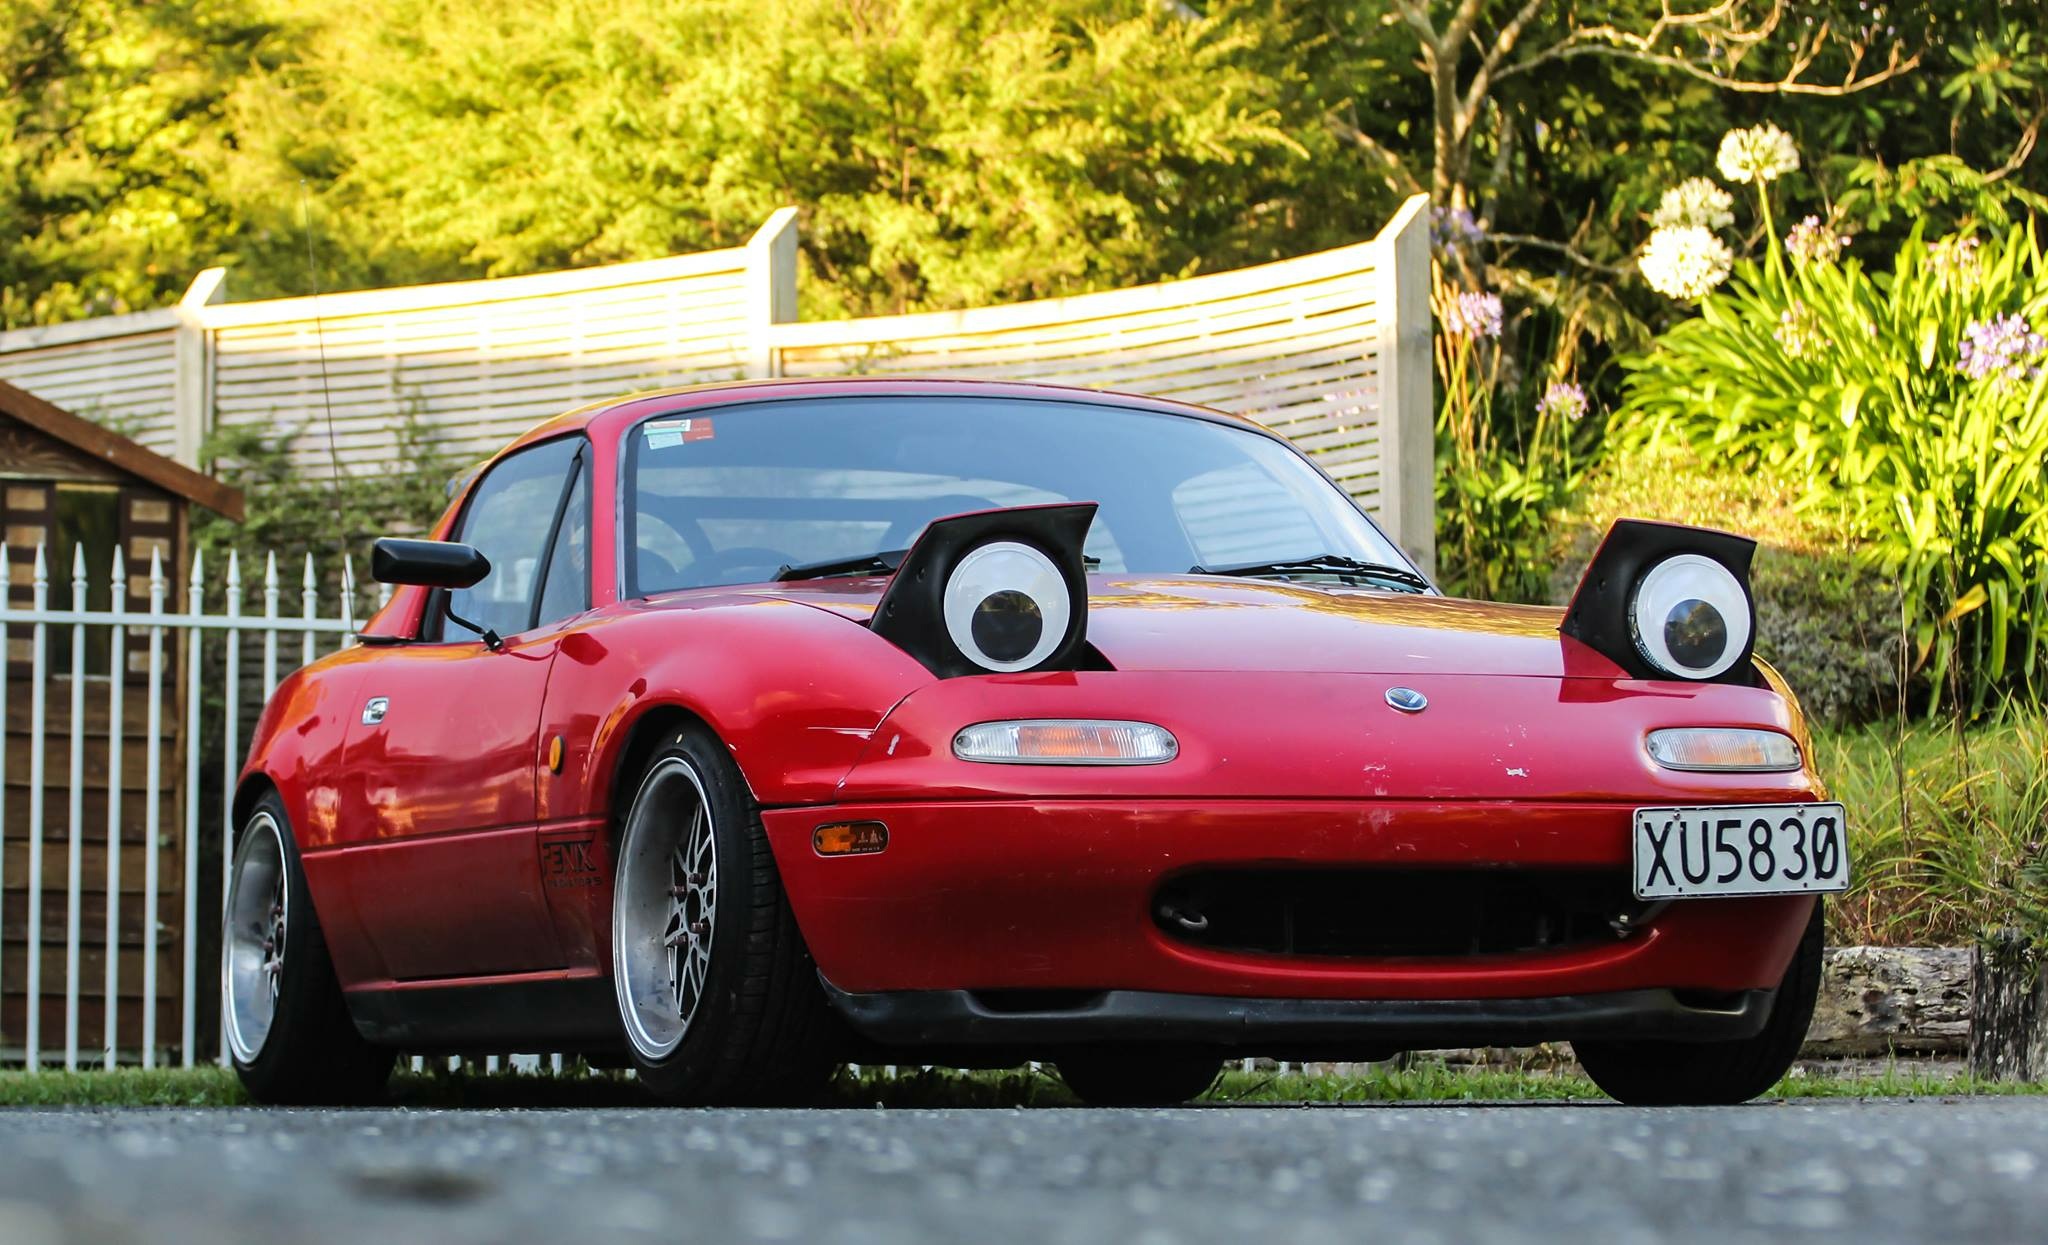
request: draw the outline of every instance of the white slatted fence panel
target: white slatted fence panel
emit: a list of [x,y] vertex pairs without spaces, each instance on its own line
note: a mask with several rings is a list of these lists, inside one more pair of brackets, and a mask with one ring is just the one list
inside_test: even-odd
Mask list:
[[636,389],[735,378],[745,371],[749,316],[747,251],[735,250],[579,272],[208,308],[202,319],[213,335],[213,418],[216,427],[247,425],[303,429],[293,448],[301,469],[328,470],[327,410],[332,409],[335,456],[349,469],[371,471],[391,464],[397,451],[394,429],[410,413],[429,429],[438,448],[460,461],[486,456],[530,425],[578,405]]
[[[1395,247],[1426,222],[1426,203],[1416,199],[1374,241],[1272,264],[1143,287],[998,307],[830,322],[774,324],[768,331],[778,372],[783,375],[934,374],[1037,381],[1133,391],[1214,406],[1250,417],[1294,440],[1410,546],[1428,546],[1403,527],[1383,488],[1384,447],[1399,434],[1418,435],[1416,414],[1394,410],[1395,393],[1384,383],[1402,339],[1391,323],[1400,301]],[[1232,522],[1257,523],[1258,515],[1229,516]],[[1427,435],[1429,412],[1423,409],[1419,432]]]
[[334,454],[348,470],[371,474],[397,464],[399,423],[409,416],[456,462],[484,457],[531,424],[578,405],[645,388],[764,375],[941,374],[1029,380],[1128,390],[1216,406],[1254,419],[1300,444],[1426,566],[1434,553],[1426,199],[1414,198],[1373,241],[1261,266],[1110,292],[964,311],[794,324],[794,214],[784,208],[743,248],[587,270],[253,303],[217,303],[219,275],[203,276],[177,310],[0,334],[0,375],[78,412],[141,428],[143,442],[188,458],[205,429],[248,426],[297,433],[293,451],[302,469],[328,470],[330,409]]
[[0,332],[0,378],[30,391],[71,412],[116,427],[158,453],[172,453],[175,438],[172,415],[175,374],[176,312],[165,310],[63,325]]

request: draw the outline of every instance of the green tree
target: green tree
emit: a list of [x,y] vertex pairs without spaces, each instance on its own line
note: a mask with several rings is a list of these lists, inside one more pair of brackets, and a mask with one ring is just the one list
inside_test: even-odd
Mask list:
[[0,0],[0,136],[0,328],[145,309],[175,300],[198,269],[233,254],[238,216],[225,201],[217,174],[231,157],[230,98],[246,71],[272,62],[283,50],[280,28],[243,0],[160,0],[150,5],[103,0]]
[[1500,289],[1558,318],[1537,335],[1569,353],[1600,342],[1640,345],[1673,311],[1643,288],[1632,266],[1661,193],[1677,182],[1713,167],[1716,146],[1726,130],[1770,120],[1793,134],[1810,161],[1791,187],[1845,225],[1887,231],[1895,242],[1919,216],[2003,219],[2048,193],[2048,169],[2032,158],[2048,104],[2048,68],[2034,0],[1361,0],[1327,10],[1333,52],[1319,53],[1316,74],[1356,84],[1327,118],[1365,173],[1404,189],[1428,189],[1440,207],[1472,212],[1488,241],[1450,256],[1463,284]]
[[1205,17],[1138,0],[790,0],[786,3],[535,0],[349,0],[328,14],[304,59],[275,72],[248,95],[247,130],[284,165],[331,174],[322,225],[358,256],[403,249],[431,269],[499,274],[736,245],[777,205],[800,206],[808,315],[948,307],[1057,294],[1251,263],[1370,235],[1390,204],[1383,188],[1327,175],[1335,150],[1283,28],[1253,6],[1224,5]]

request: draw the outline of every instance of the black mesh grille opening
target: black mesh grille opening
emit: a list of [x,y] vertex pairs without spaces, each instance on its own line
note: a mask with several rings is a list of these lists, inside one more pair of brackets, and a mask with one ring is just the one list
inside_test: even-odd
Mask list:
[[1645,906],[1633,897],[1627,874],[1619,870],[1381,869],[1333,870],[1232,870],[1188,875],[1169,881],[1157,893],[1153,914],[1160,927],[1175,939],[1212,949],[1316,957],[1446,957],[1553,950],[1618,937],[1611,922],[1620,914],[1641,915]]

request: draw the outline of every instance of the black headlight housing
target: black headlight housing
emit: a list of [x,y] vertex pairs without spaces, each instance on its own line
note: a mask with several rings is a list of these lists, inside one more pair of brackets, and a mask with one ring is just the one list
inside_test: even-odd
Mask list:
[[928,524],[895,573],[876,608],[870,627],[942,678],[974,674],[1031,672],[1080,668],[1086,651],[1087,599],[1083,545],[1097,508],[1094,502],[1008,508],[942,518]]
[[1711,529],[1634,519],[1617,520],[1592,559],[1572,599],[1560,630],[1610,658],[1634,678],[1753,684],[1758,680],[1752,661],[1756,629],[1754,598],[1748,577],[1756,543],[1747,538]]

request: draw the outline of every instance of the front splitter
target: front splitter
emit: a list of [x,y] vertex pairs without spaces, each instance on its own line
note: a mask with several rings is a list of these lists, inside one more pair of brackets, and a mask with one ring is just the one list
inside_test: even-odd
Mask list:
[[1661,989],[1515,999],[1421,1000],[1264,999],[1115,990],[1039,996],[1028,992],[947,990],[852,994],[822,982],[831,1005],[863,1039],[888,1047],[1044,1049],[1114,1043],[1196,1046],[1247,1054],[1303,1049],[1376,1051],[1495,1045],[1527,1045],[1549,1041],[1630,1039],[1703,1042],[1745,1039],[1761,1032],[1771,1012],[1775,991],[1754,989],[1710,998]]

